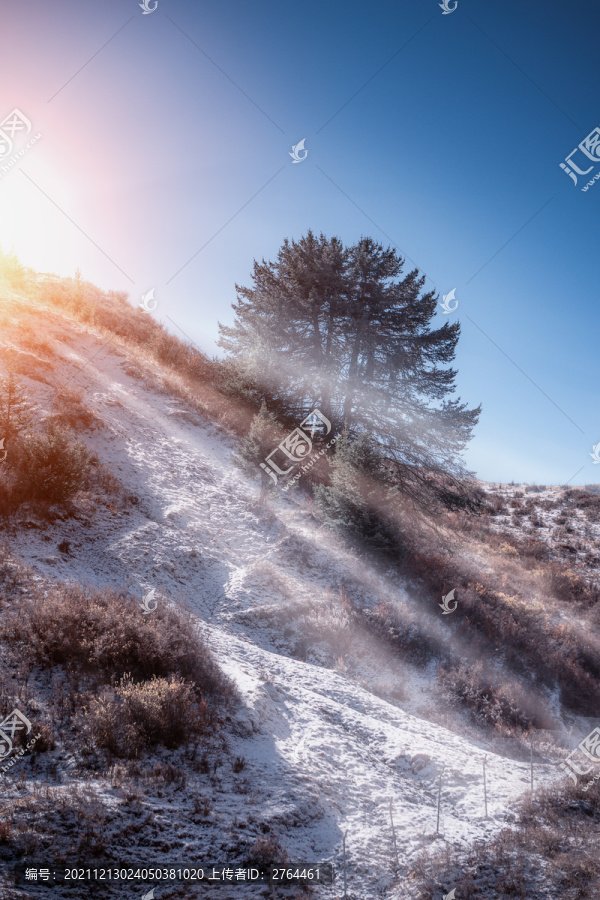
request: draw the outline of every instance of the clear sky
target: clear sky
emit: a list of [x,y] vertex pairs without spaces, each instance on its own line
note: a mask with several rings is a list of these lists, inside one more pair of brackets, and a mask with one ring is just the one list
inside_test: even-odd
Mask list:
[[[482,479],[581,484],[600,480],[589,452],[600,441],[598,263],[597,234],[600,210],[600,182],[581,192],[600,166],[578,150],[572,161],[591,172],[575,184],[559,165],[600,122],[599,63],[600,6],[588,0],[536,3],[459,0],[455,11],[445,15],[436,0],[357,3],[257,0],[159,0],[154,12],[144,15],[136,0],[3,0],[0,120],[17,108],[32,122],[31,135],[15,134],[14,153],[39,132],[41,138],[4,174],[0,158],[0,243],[36,269],[72,275],[79,265],[84,278],[106,288],[127,291],[134,302],[155,287],[156,315],[178,334],[180,329],[210,355],[216,353],[217,321],[231,322],[235,282],[248,284],[253,258],[273,258],[284,237],[299,237],[309,228],[353,242],[363,234],[396,246],[442,295],[455,288],[462,333],[457,356],[459,394],[471,405],[483,404],[483,415],[465,460]],[[308,156],[295,165],[288,153],[303,138]]]

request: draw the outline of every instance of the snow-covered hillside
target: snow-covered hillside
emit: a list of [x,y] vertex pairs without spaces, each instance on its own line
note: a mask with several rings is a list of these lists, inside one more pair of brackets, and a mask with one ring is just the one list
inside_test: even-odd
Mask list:
[[[42,576],[103,586],[127,584],[142,596],[154,587],[159,603],[184,603],[197,615],[199,626],[221,666],[237,684],[244,703],[228,725],[229,754],[245,758],[243,792],[234,777],[222,770],[222,787],[214,793],[211,821],[197,823],[195,840],[210,860],[229,861],[225,848],[257,818],[267,823],[292,862],[335,862],[338,879],[334,886],[317,888],[321,897],[342,897],[342,839],[347,833],[348,896],[363,899],[410,896],[410,864],[425,846],[487,840],[505,824],[513,801],[529,788],[529,764],[500,755],[455,712],[444,709],[436,695],[432,671],[391,663],[372,635],[344,643],[344,595],[367,607],[384,601],[412,607],[405,588],[352,554],[313,521],[301,492],[277,495],[265,510],[257,504],[257,488],[244,479],[231,462],[232,440],[163,388],[151,367],[79,327],[69,326],[69,339],[56,346],[59,355],[46,382],[22,376],[43,411],[48,408],[58,380],[76,385],[103,425],[80,435],[124,486],[131,499],[124,507],[88,509],[84,515],[47,524],[21,517],[9,536],[11,550]],[[419,614],[440,630],[446,622],[438,606]],[[400,867],[396,874],[389,801],[393,812]],[[303,640],[307,623],[324,634],[322,640]],[[484,808],[483,757],[487,757],[488,818]],[[557,775],[538,766],[536,783]],[[435,837],[441,775],[440,836]],[[163,813],[177,817],[176,804]],[[50,317],[56,331],[60,317]]]

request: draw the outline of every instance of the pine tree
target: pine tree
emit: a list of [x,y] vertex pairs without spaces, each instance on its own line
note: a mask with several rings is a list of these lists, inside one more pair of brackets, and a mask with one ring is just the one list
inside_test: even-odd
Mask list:
[[21,448],[22,457],[17,478],[17,490],[22,499],[42,500],[64,503],[85,486],[90,466],[90,454],[83,443],[72,438],[72,431],[52,422],[44,431],[33,432]]
[[425,281],[416,269],[403,276],[404,261],[393,251],[366,237],[348,249],[336,238],[316,237],[311,231],[298,241],[284,241],[275,262],[254,262],[253,287],[237,287],[238,302],[233,306],[236,316],[233,326],[221,326],[220,345],[229,352],[236,365],[281,415],[298,416],[318,406],[337,429],[347,428],[351,440],[368,433],[376,440],[394,473],[395,480],[417,495],[424,483],[422,473],[434,478],[464,478],[466,474],[460,456],[478,420],[480,408],[471,409],[454,397],[456,370],[451,367],[460,333],[459,322],[433,327],[438,297],[432,292],[422,293]]
[[25,431],[31,426],[37,408],[29,399],[22,385],[11,371],[7,376],[0,376],[0,436],[7,441]]
[[390,549],[397,546],[398,538],[392,527],[387,525],[385,519],[380,512],[386,500],[390,476],[379,447],[374,439],[364,433],[352,442],[346,430],[336,444],[335,454],[330,461],[330,485],[316,485],[315,492],[315,504],[318,512],[328,525],[335,530],[358,535],[368,543],[380,549]]
[[233,462],[240,467],[245,474],[253,479],[260,475],[261,485],[260,502],[264,503],[268,493],[275,485],[265,470],[260,465],[268,454],[275,449],[281,439],[280,430],[276,418],[267,408],[264,402],[259,411],[253,418],[248,435],[240,441],[232,457]]
[[318,238],[311,231],[298,242],[285,240],[275,263],[255,262],[253,274],[254,287],[248,288],[237,285],[238,301],[233,307],[237,317],[232,327],[220,325],[220,345],[231,353],[241,377],[262,387],[263,396],[271,399],[284,410],[309,411],[317,405],[330,420],[332,395],[331,387],[338,375],[342,357],[339,351],[339,323],[346,284],[345,270],[347,253],[338,238],[329,239],[322,235]]

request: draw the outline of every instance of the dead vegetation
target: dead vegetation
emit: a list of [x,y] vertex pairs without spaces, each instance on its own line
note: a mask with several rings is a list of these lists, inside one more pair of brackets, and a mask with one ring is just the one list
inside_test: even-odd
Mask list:
[[232,698],[232,690],[198,635],[191,617],[177,607],[162,603],[150,616],[143,615],[139,598],[125,591],[97,590],[70,583],[55,585],[45,591],[39,589],[14,601],[0,621],[0,633],[6,647],[17,657],[30,659],[42,670],[55,672],[58,666],[68,678],[97,687],[129,674],[137,681],[178,676],[192,685],[203,698]]
[[600,788],[596,782],[588,792],[569,783],[535,792],[520,803],[512,826],[503,829],[498,836],[490,841],[481,841],[468,851],[446,848],[436,854],[423,853],[414,865],[411,880],[416,879],[413,896],[423,900],[435,900],[441,893],[455,887],[457,896],[466,900],[504,900],[507,896],[527,900],[592,900],[597,897],[600,880]]

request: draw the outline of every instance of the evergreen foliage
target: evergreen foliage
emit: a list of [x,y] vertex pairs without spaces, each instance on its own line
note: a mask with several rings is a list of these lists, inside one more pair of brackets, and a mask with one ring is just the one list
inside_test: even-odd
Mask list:
[[26,431],[32,424],[36,408],[34,404],[29,400],[23,386],[13,373],[9,372],[7,376],[0,376],[0,439],[4,437],[7,442],[6,447],[11,439]]
[[268,492],[274,484],[260,464],[271,451],[275,449],[281,439],[279,426],[275,417],[267,408],[264,401],[259,411],[253,418],[248,435],[240,441],[232,457],[233,462],[240,467],[245,474],[251,478],[256,478],[260,473],[261,479],[261,503],[265,500]]
[[341,532],[358,536],[377,549],[401,552],[398,535],[390,521],[386,521],[385,510],[389,492],[390,474],[380,449],[375,441],[365,433],[352,442],[346,430],[336,445],[336,451],[330,462],[330,484],[315,486],[315,503],[317,511],[330,527]]
[[19,468],[17,489],[23,500],[41,500],[51,502],[65,502],[85,486],[90,466],[90,456],[84,444],[72,438],[70,431],[56,424],[51,424],[45,432],[31,432],[19,448]]
[[433,326],[437,297],[434,292],[421,293],[426,279],[415,269],[402,277],[404,261],[393,251],[366,237],[346,249],[338,238],[316,237],[311,231],[297,241],[285,240],[275,262],[254,262],[252,287],[239,286],[233,326],[220,326],[220,345],[227,350],[241,378],[257,386],[257,391],[279,415],[299,417],[318,406],[338,430],[345,426],[351,441],[366,433],[375,440],[398,482],[409,493],[421,493],[425,479],[450,476],[459,479],[467,475],[459,458],[479,417],[480,408],[471,409],[454,397],[456,370],[451,367],[461,329],[458,322]]

